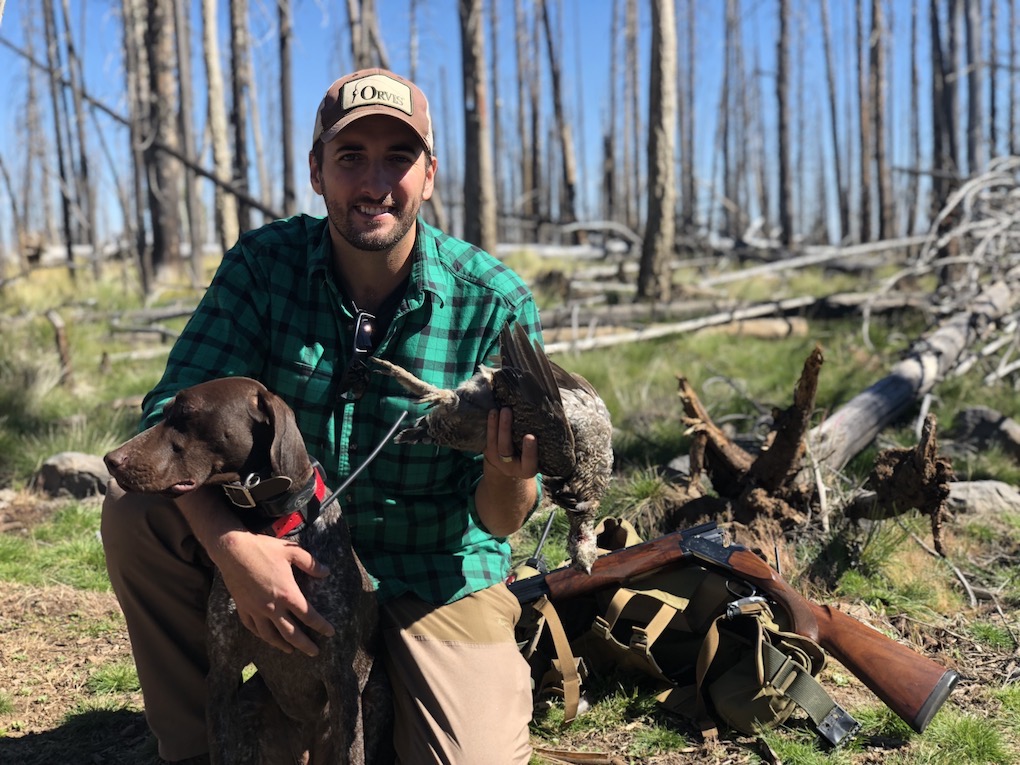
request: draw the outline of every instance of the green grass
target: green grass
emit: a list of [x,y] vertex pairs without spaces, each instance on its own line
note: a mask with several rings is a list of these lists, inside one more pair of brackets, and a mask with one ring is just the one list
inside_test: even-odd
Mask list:
[[[787,405],[805,359],[818,344],[824,353],[813,424],[884,376],[924,327],[920,316],[872,317],[866,346],[859,320],[811,322],[808,336],[766,340],[703,332],[555,357],[559,364],[588,378],[604,397],[614,419],[617,473],[601,511],[633,519],[647,538],[670,499],[671,486],[660,468],[690,448],[677,391],[677,375],[686,377],[713,418],[761,436],[761,417]],[[133,278],[116,277],[97,285],[86,275],[72,286],[63,271],[46,271],[4,291],[0,311],[0,487],[25,488],[43,459],[64,450],[101,454],[133,433],[138,411],[110,406],[115,399],[144,394],[158,379],[165,360],[114,362],[108,372],[101,369],[101,358],[137,347],[127,335],[110,331],[117,314],[142,307]],[[927,521],[913,516],[851,528],[835,515],[832,531],[790,539],[797,565],[788,578],[815,589],[821,599],[868,604],[877,614],[902,615],[924,624],[946,624],[960,642],[955,650],[964,669],[974,650],[1008,656],[1016,651],[1010,631],[990,608],[969,609],[950,567],[919,550],[907,532],[929,539]],[[874,699],[850,710],[863,724],[863,735],[844,750],[826,751],[803,721],[760,734],[782,763],[846,765],[868,761],[905,765],[1020,762],[1020,689],[987,685],[951,700],[922,735],[917,734]],[[592,681],[595,708],[565,728],[557,704],[533,723],[536,741],[583,750],[596,748],[604,731],[619,731],[619,755],[637,763],[702,745],[689,726],[659,709],[648,686],[614,678]],[[88,591],[109,591],[98,530],[100,510],[95,502],[72,502],[26,535],[0,534],[0,582],[39,586],[58,584]],[[997,592],[1008,619],[1014,619],[1020,595],[1020,563],[1014,563],[1020,542],[1020,515],[1004,513],[979,521],[961,515],[948,521],[954,559],[976,583]],[[103,726],[141,723],[124,695],[138,693],[137,676],[131,664],[120,661],[88,667],[83,701],[68,712],[60,732],[82,742]],[[1016,417],[1020,412],[1011,384],[984,385],[985,368],[940,382],[933,405],[942,437],[961,408],[977,402]],[[731,295],[748,300],[859,289],[857,279],[808,269],[781,280],[763,279],[733,285]],[[1020,484],[1020,463],[994,448],[953,459],[959,479],[993,478]],[[862,484],[879,449],[891,444],[913,445],[915,409],[845,467],[841,493]],[[52,329],[43,313],[57,306],[71,335],[74,385],[62,384]],[[95,637],[123,635],[123,622],[110,614],[73,613],[69,618],[78,634]],[[533,555],[549,514],[543,509],[512,539],[515,562]],[[567,518],[558,510],[542,553],[551,567],[565,561]],[[558,266],[568,272],[578,266],[520,253],[510,263],[527,276]],[[26,729],[27,721],[10,719],[19,696],[0,692],[0,737]],[[160,302],[193,301],[197,293],[185,286],[160,293]],[[844,674],[827,674],[829,688],[845,690],[856,683]],[[755,744],[741,745],[741,763],[760,761]],[[34,658],[27,653],[2,657],[14,666],[28,666]],[[46,689],[25,690],[39,705],[52,702]],[[995,547],[1000,556],[971,554]],[[541,297],[543,307],[556,300],[550,295]],[[151,752],[135,759],[148,762]]]
[[96,695],[134,692],[140,690],[140,685],[134,664],[130,662],[118,662],[102,666],[90,675],[87,681],[86,686],[90,692]]
[[1002,730],[998,729],[993,721],[958,712],[950,707],[936,717],[923,735],[917,737],[910,755],[895,756],[887,760],[894,765],[937,765],[1010,765],[1017,761],[1018,751],[1005,740]]
[[108,591],[110,587],[106,572],[105,557],[98,535],[100,510],[94,503],[92,505],[74,504],[62,510],[52,519],[31,530],[28,536],[0,535],[0,580],[40,586],[45,585],[61,584],[85,590]]

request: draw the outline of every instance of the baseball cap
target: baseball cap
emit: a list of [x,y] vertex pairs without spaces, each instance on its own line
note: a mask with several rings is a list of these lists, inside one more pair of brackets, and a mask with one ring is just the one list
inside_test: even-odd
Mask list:
[[315,120],[312,145],[318,140],[328,143],[345,127],[360,118],[371,115],[386,115],[402,121],[414,130],[429,153],[434,154],[432,124],[427,99],[421,90],[412,82],[385,69],[373,68],[358,71],[336,80],[328,89],[318,108]]

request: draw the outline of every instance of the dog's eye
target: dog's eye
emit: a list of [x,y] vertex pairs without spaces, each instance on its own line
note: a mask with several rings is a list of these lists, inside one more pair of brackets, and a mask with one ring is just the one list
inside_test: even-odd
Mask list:
[[184,452],[184,448],[182,444],[176,442],[172,442],[171,447],[172,451],[176,454],[181,454]]

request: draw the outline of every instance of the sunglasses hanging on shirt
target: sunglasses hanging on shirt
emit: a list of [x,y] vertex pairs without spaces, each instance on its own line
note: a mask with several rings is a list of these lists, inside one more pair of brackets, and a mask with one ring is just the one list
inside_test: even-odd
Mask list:
[[358,310],[354,322],[353,348],[351,358],[341,378],[340,385],[340,396],[345,400],[358,400],[363,396],[368,383],[370,371],[367,360],[375,348],[376,316],[366,311]]

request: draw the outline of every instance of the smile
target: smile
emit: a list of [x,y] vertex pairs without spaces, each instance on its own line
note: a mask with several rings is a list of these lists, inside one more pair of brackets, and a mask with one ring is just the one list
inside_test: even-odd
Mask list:
[[369,216],[379,216],[391,212],[391,208],[382,206],[366,206],[362,205],[357,207],[358,211]]

